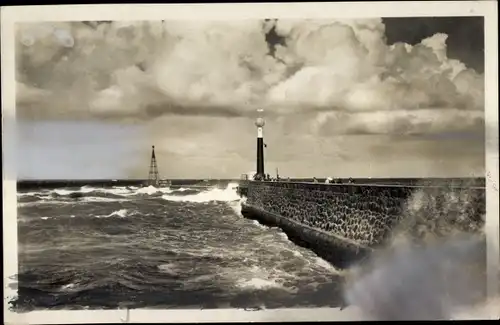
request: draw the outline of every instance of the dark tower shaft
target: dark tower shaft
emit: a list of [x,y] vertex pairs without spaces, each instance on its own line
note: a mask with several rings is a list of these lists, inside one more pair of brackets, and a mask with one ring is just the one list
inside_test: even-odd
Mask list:
[[153,186],[157,186],[159,182],[159,175],[158,170],[155,153],[154,146],[152,146],[152,153],[150,167],[149,171],[149,175],[148,184]]
[[264,144],[263,139],[262,137],[258,137],[257,140],[257,175],[259,175],[263,177],[265,175],[264,164]]
[[256,175],[257,177],[262,179],[265,177],[264,162],[264,150],[263,129],[265,123],[264,119],[262,117],[258,117],[256,120],[255,124],[257,127],[257,168]]

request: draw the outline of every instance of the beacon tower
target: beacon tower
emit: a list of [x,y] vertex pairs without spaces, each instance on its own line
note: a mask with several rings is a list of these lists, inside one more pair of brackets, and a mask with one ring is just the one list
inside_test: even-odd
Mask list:
[[152,150],[150,166],[149,173],[148,181],[148,185],[157,187],[159,183],[159,175],[156,161],[155,148],[156,147],[152,146]]
[[263,132],[263,128],[265,124],[265,120],[262,116],[263,109],[258,109],[259,116],[257,118],[255,122],[255,124],[257,128],[257,168],[256,179],[264,179],[265,175],[264,164],[264,149]]

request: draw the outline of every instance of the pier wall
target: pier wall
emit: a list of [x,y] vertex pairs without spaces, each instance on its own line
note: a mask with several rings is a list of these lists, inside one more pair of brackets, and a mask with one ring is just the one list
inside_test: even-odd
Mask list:
[[281,227],[293,241],[309,248],[336,265],[344,267],[391,240],[397,234],[404,232],[407,236],[416,240],[427,240],[448,235],[457,231],[469,233],[479,232],[483,225],[486,208],[484,187],[463,184],[457,187],[444,184],[425,186],[302,183],[286,182],[268,182],[250,181],[241,185],[240,193],[247,197],[242,210],[245,216],[267,224]]

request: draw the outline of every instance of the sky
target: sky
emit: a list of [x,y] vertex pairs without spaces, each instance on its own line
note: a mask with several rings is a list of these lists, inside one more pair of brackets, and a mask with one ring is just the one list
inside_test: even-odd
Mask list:
[[16,26],[16,106],[18,137],[18,179],[147,178],[151,145],[155,145],[160,175],[165,178],[238,178],[241,174],[255,170],[257,109],[263,109],[266,124],[264,128],[266,171],[273,175],[277,167],[282,177],[464,177],[484,175],[484,38],[482,17],[445,17],[344,20],[299,20],[179,21],[22,23]]

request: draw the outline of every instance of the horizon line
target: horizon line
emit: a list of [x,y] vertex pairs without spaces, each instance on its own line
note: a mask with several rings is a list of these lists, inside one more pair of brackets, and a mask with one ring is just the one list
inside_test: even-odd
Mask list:
[[[148,181],[148,178],[29,178],[25,179],[17,179],[16,182],[35,181]],[[486,176],[411,176],[389,177],[373,177],[368,176],[364,177],[335,177],[338,179],[346,179],[350,178],[355,179],[433,179],[431,178],[440,179],[458,179],[481,178],[486,178]],[[160,180],[241,180],[241,178],[236,178],[163,178]],[[281,179],[289,178],[292,179],[325,179],[329,177],[317,177],[313,176],[311,177],[286,177]]]

